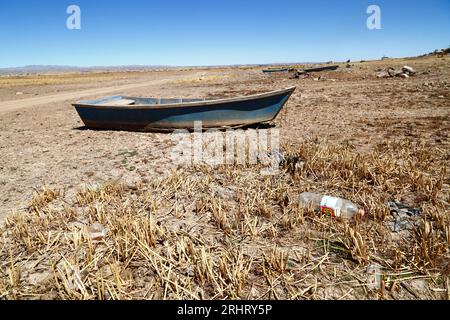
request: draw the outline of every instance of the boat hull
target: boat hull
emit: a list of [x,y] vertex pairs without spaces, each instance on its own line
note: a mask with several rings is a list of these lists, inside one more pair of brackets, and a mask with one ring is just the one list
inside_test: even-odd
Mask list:
[[263,73],[274,73],[283,72],[287,72],[290,70],[287,68],[278,68],[276,69],[265,69],[264,68]]
[[291,88],[285,90],[264,95],[234,99],[175,104],[169,105],[141,105],[122,107],[88,104],[73,104],[86,127],[96,129],[143,131],[189,129],[193,129],[196,122],[201,121],[202,128],[217,128],[245,126],[274,120],[296,88]]

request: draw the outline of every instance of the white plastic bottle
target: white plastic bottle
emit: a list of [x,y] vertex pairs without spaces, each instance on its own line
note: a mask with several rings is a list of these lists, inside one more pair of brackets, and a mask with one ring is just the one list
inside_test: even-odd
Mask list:
[[364,215],[364,210],[358,208],[355,204],[348,200],[340,198],[328,196],[315,193],[305,192],[299,195],[299,200],[301,207],[307,207],[311,206],[322,213],[333,217],[337,217],[346,219],[350,219],[357,214]]

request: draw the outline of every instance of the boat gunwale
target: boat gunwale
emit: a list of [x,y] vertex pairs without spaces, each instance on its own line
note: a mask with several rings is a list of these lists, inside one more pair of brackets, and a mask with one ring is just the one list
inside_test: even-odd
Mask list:
[[[108,106],[107,103],[103,104],[97,104],[83,103],[83,101],[71,104],[75,107],[87,108],[106,109],[121,109],[119,110],[128,109],[134,110],[143,109],[159,109],[172,108],[195,107],[207,106],[228,103],[239,102],[258,99],[265,98],[282,94],[289,94],[289,96],[296,90],[297,86],[293,86],[284,89],[263,93],[233,98],[224,98],[220,99],[199,101],[187,102],[183,102],[164,104],[141,104],[137,105],[115,106]],[[124,98],[132,99],[134,97],[124,96],[119,96]],[[118,97],[118,96],[111,96],[111,98]]]

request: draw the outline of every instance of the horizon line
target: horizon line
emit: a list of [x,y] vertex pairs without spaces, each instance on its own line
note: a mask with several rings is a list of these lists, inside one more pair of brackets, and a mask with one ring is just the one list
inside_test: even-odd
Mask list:
[[[0,70],[11,69],[20,69],[36,67],[50,67],[86,69],[101,68],[123,68],[130,67],[143,68],[147,67],[156,68],[191,68],[222,67],[245,66],[257,66],[280,65],[310,64],[318,64],[334,62],[335,63],[343,63],[348,60],[330,60],[326,61],[282,62],[256,63],[238,63],[203,65],[194,65],[150,64],[129,64],[107,65],[91,65],[87,66],[77,65],[53,64],[35,64],[16,66],[0,67]],[[435,51],[413,56],[398,56],[386,57],[384,56],[377,59],[363,59],[351,60],[352,62],[369,61],[377,61],[383,59],[381,58],[398,59],[415,58],[429,55],[434,53],[440,49],[436,49]]]

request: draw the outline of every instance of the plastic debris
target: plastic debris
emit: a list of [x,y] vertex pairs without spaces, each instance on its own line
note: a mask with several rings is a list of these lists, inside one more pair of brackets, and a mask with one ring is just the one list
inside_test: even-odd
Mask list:
[[377,290],[381,289],[382,281],[382,274],[383,276],[382,270],[382,266],[377,263],[372,263],[367,267],[366,272],[368,275],[367,283],[367,287],[372,290]]
[[102,241],[105,239],[108,230],[101,224],[97,222],[96,222],[89,227],[89,231],[91,239],[94,241]]
[[408,230],[412,229],[417,222],[417,217],[421,215],[421,210],[417,208],[413,208],[407,205],[400,202],[394,201],[389,201],[385,203],[389,209],[391,214],[393,218],[393,221],[388,221],[387,224],[389,228],[390,228],[392,232],[399,232],[403,230]]
[[311,206],[316,210],[324,214],[329,215],[333,217],[337,217],[346,219],[350,219],[357,215],[364,216],[364,210],[359,208],[355,204],[348,200],[340,198],[328,196],[315,193],[305,192],[300,194],[299,201],[301,206],[305,208]]

